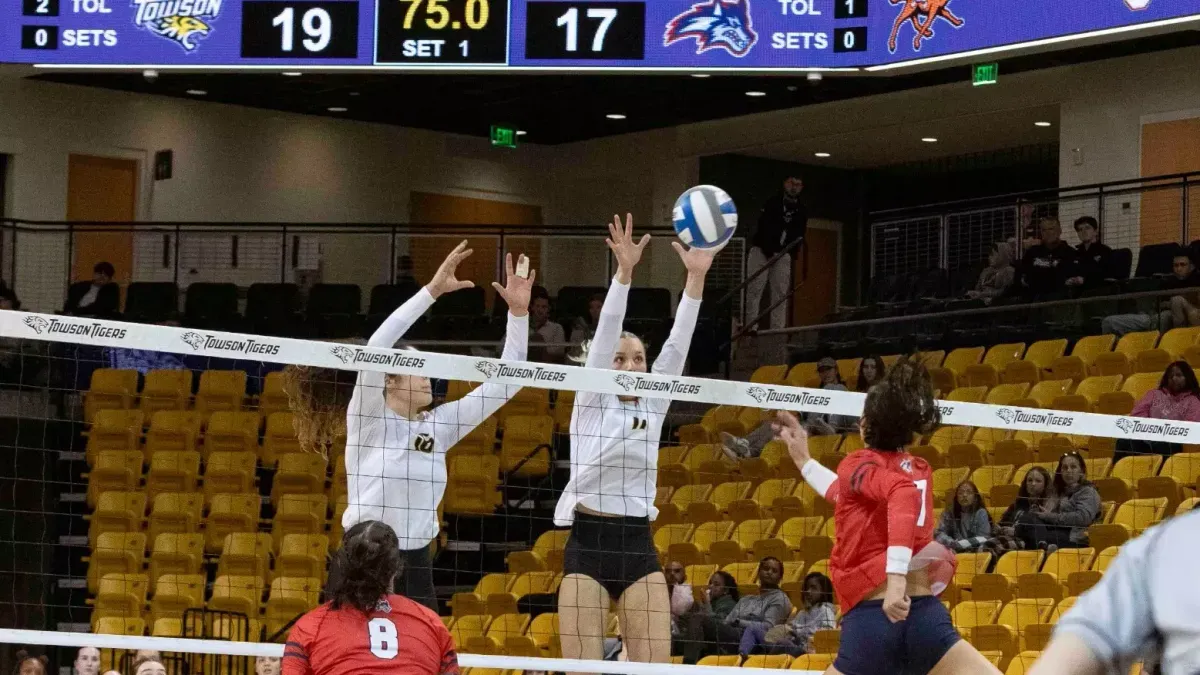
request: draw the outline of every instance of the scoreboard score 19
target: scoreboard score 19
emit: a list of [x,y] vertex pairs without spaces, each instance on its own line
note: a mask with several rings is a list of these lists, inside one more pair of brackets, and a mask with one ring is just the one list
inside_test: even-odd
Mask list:
[[1103,32],[1195,28],[1200,19],[1200,3],[1195,0],[1054,0],[1031,14],[1026,0],[704,0],[10,0],[0,7],[0,62],[124,68],[196,68],[317,67],[419,69],[428,68],[518,70],[752,70],[855,69],[897,65],[1016,47],[1037,48]]

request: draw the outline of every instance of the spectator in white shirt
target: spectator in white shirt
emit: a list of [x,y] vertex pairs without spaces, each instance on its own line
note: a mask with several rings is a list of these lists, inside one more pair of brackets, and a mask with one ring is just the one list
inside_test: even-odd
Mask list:
[[664,569],[664,573],[667,583],[670,602],[672,636],[680,635],[679,619],[694,606],[693,588],[687,581],[686,573],[683,565],[677,561],[672,561]]

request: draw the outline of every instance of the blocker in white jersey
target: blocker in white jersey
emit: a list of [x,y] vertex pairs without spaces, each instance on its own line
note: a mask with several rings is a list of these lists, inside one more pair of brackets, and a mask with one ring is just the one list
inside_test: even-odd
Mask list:
[[[633,271],[650,239],[646,234],[635,244],[629,215],[623,228],[619,218],[610,226],[608,244],[619,265],[602,308],[594,339],[587,347],[587,367],[613,369],[615,381],[629,392],[628,396],[580,392],[575,399],[571,421],[571,477],[556,507],[555,524],[572,527],[564,552],[564,578],[559,591],[559,617],[562,651],[565,658],[601,659],[605,629],[610,604],[615,601],[626,655],[630,661],[667,662],[670,656],[670,613],[666,585],[652,540],[650,523],[658,514],[653,504],[656,488],[659,442],[670,399],[638,397],[638,375],[647,371],[645,346],[637,336],[621,331]],[[687,279],[671,333],[652,369],[655,374],[681,375],[696,324],[705,278],[716,251],[688,248],[672,243],[687,268]]]
[[[345,412],[346,440],[347,508],[341,520],[347,532],[357,523],[378,520],[393,528],[405,557],[404,570],[397,580],[397,592],[436,609],[429,549],[439,530],[437,509],[447,486],[446,452],[517,393],[521,387],[484,383],[462,399],[426,410],[433,398],[428,377],[387,374],[373,371],[360,371]],[[473,286],[472,282],[455,279],[456,266],[471,253],[464,240],[444,261],[433,280],[387,318],[367,342],[370,347],[392,348],[441,294]],[[514,273],[511,253],[506,259],[506,286],[493,285],[510,306],[503,360],[525,360],[528,341],[528,306],[535,275],[525,278]],[[421,353],[412,350],[410,367],[420,367]]]

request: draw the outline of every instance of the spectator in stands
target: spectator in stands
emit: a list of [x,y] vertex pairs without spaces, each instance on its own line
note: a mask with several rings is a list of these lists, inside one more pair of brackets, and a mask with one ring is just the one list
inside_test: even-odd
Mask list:
[[[791,176],[784,181],[782,192],[772,197],[764,204],[758,220],[757,227],[751,236],[747,264],[747,276],[751,275],[764,268],[770,259],[805,237],[808,217],[807,210],[799,198],[804,186],[801,177]],[[798,248],[773,263],[768,271],[752,279],[747,285],[745,317],[748,321],[759,314],[763,292],[769,280],[771,290],[771,301],[775,303],[790,292],[793,265],[793,256]],[[779,303],[770,313],[767,328],[785,327],[788,314],[787,303]]]
[[730,573],[719,570],[710,575],[708,582],[700,596],[700,601],[680,619],[680,635],[672,637],[672,655],[682,656],[687,645],[688,628],[694,615],[712,616],[721,623],[736,605],[740,598],[740,594],[736,581]]
[[100,653],[98,649],[94,647],[82,647],[77,652],[77,656],[73,664],[75,675],[97,675],[100,665]]
[[1082,456],[1072,449],[1060,458],[1053,480],[1055,496],[1053,502],[1046,502],[1033,508],[1032,514],[1036,522],[1033,528],[1033,539],[1037,546],[1051,551],[1057,548],[1077,548],[1086,547],[1088,542],[1087,528],[1096,521],[1101,509],[1101,500],[1097,489],[1086,477],[1086,465]]
[[694,603],[693,587],[687,583],[686,573],[683,565],[677,561],[672,561],[665,567],[664,572],[667,584],[670,601],[670,609],[672,616],[672,635],[678,637],[680,633],[679,619],[693,607]]
[[802,587],[802,601],[804,605],[790,622],[766,629],[758,625],[744,631],[739,650],[743,655],[758,652],[770,654],[787,654],[794,657],[813,651],[811,640],[817,630],[837,629],[837,613],[834,603],[834,592],[831,580],[819,572],[811,572],[805,578]]
[[1113,253],[1112,249],[1099,241],[1098,221],[1090,216],[1082,216],[1074,221],[1074,228],[1081,242],[1076,248],[1077,256],[1075,269],[1065,283],[1069,286],[1093,287],[1114,276],[1112,259]]
[[573,324],[570,342],[577,345],[594,337],[595,331],[598,324],[604,301],[605,294],[593,294],[589,301],[587,317],[577,317]]
[[886,373],[887,368],[882,358],[878,356],[869,356],[862,359],[859,366],[856,383],[856,391],[861,392],[867,392],[871,386],[883,379]]
[[[565,354],[565,347],[561,344],[566,342],[564,331],[561,325],[550,320],[551,305],[549,293],[541,286],[533,288],[531,304],[529,309],[530,343],[529,360],[550,363],[561,363]],[[558,343],[559,346],[532,346],[540,343]]]
[[1055,497],[1052,477],[1045,468],[1035,466],[1030,468],[1022,482],[1017,498],[1005,511],[993,531],[993,537],[984,544],[983,549],[993,553],[996,560],[1008,551],[1028,549],[1035,542],[1033,528],[1036,523],[1033,512],[1043,504],[1053,503]]
[[1044,218],[1040,224],[1040,243],[1029,248],[1022,260],[1021,275],[1022,292],[1035,297],[1052,294],[1065,288],[1068,275],[1074,271],[1077,254],[1076,250],[1061,239],[1061,226],[1057,218]]
[[954,503],[941,514],[935,532],[935,540],[957,552],[970,552],[978,550],[986,544],[992,533],[992,521],[977,487],[972,481],[966,480],[957,487]]
[[[1162,307],[1157,317],[1157,328],[1164,332],[1174,327],[1200,326],[1200,297],[1196,292],[1172,296],[1160,306]],[[1174,253],[1172,267],[1173,275],[1163,282],[1163,289],[1183,289],[1200,287],[1200,275],[1186,250],[1180,246]],[[1103,333],[1118,335],[1155,328],[1155,318],[1145,314],[1125,314],[1106,317],[1102,320],[1101,328]]]
[[90,285],[85,282],[72,284],[68,290],[68,297],[62,313],[73,315],[102,317],[115,315],[119,309],[119,286],[112,281],[116,271],[110,262],[98,262],[93,269],[93,278]]
[[33,656],[24,650],[20,650],[15,654],[17,665],[14,671],[14,675],[47,675],[49,661],[47,656],[43,655],[37,656]]
[[255,665],[255,675],[280,675],[281,669],[281,659],[278,657],[261,656],[256,658]]
[[989,264],[980,274],[975,288],[966,292],[967,298],[983,300],[986,304],[1009,291],[1014,281],[1016,271],[1012,264],[1012,249],[1010,244],[1006,242],[996,242],[992,244],[988,259]]
[[134,675],[166,675],[166,670],[164,665],[160,660],[152,659],[148,659],[142,661],[136,665]]
[[695,664],[702,656],[713,653],[738,653],[745,630],[757,627],[767,630],[785,621],[791,612],[792,606],[789,598],[779,587],[783,571],[782,561],[769,556],[761,560],[758,570],[759,594],[741,597],[722,621],[711,614],[694,613],[689,616],[684,651],[684,663]]
[[[1186,361],[1180,360],[1169,365],[1165,370],[1157,388],[1147,392],[1131,411],[1131,416],[1191,422],[1200,422],[1200,385],[1192,368]],[[1183,449],[1180,444],[1158,441],[1150,441],[1121,438],[1116,441],[1113,464],[1126,456],[1150,454],[1172,455]]]

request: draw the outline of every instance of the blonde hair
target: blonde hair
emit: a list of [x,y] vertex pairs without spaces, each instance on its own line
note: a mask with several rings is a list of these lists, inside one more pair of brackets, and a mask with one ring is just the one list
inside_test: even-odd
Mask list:
[[[580,350],[578,354],[567,356],[568,360],[580,364],[586,363],[587,358],[593,341],[592,339],[586,339],[580,345]],[[630,338],[639,340],[645,349],[646,343],[637,335],[628,331],[622,331],[619,337],[622,339]]]
[[[290,410],[293,414],[293,424],[302,450],[328,457],[330,446],[346,436],[346,417],[357,374],[337,369],[296,365],[287,365],[282,372],[284,390],[288,398]],[[333,341],[344,344],[365,345],[366,341],[358,337]]]

